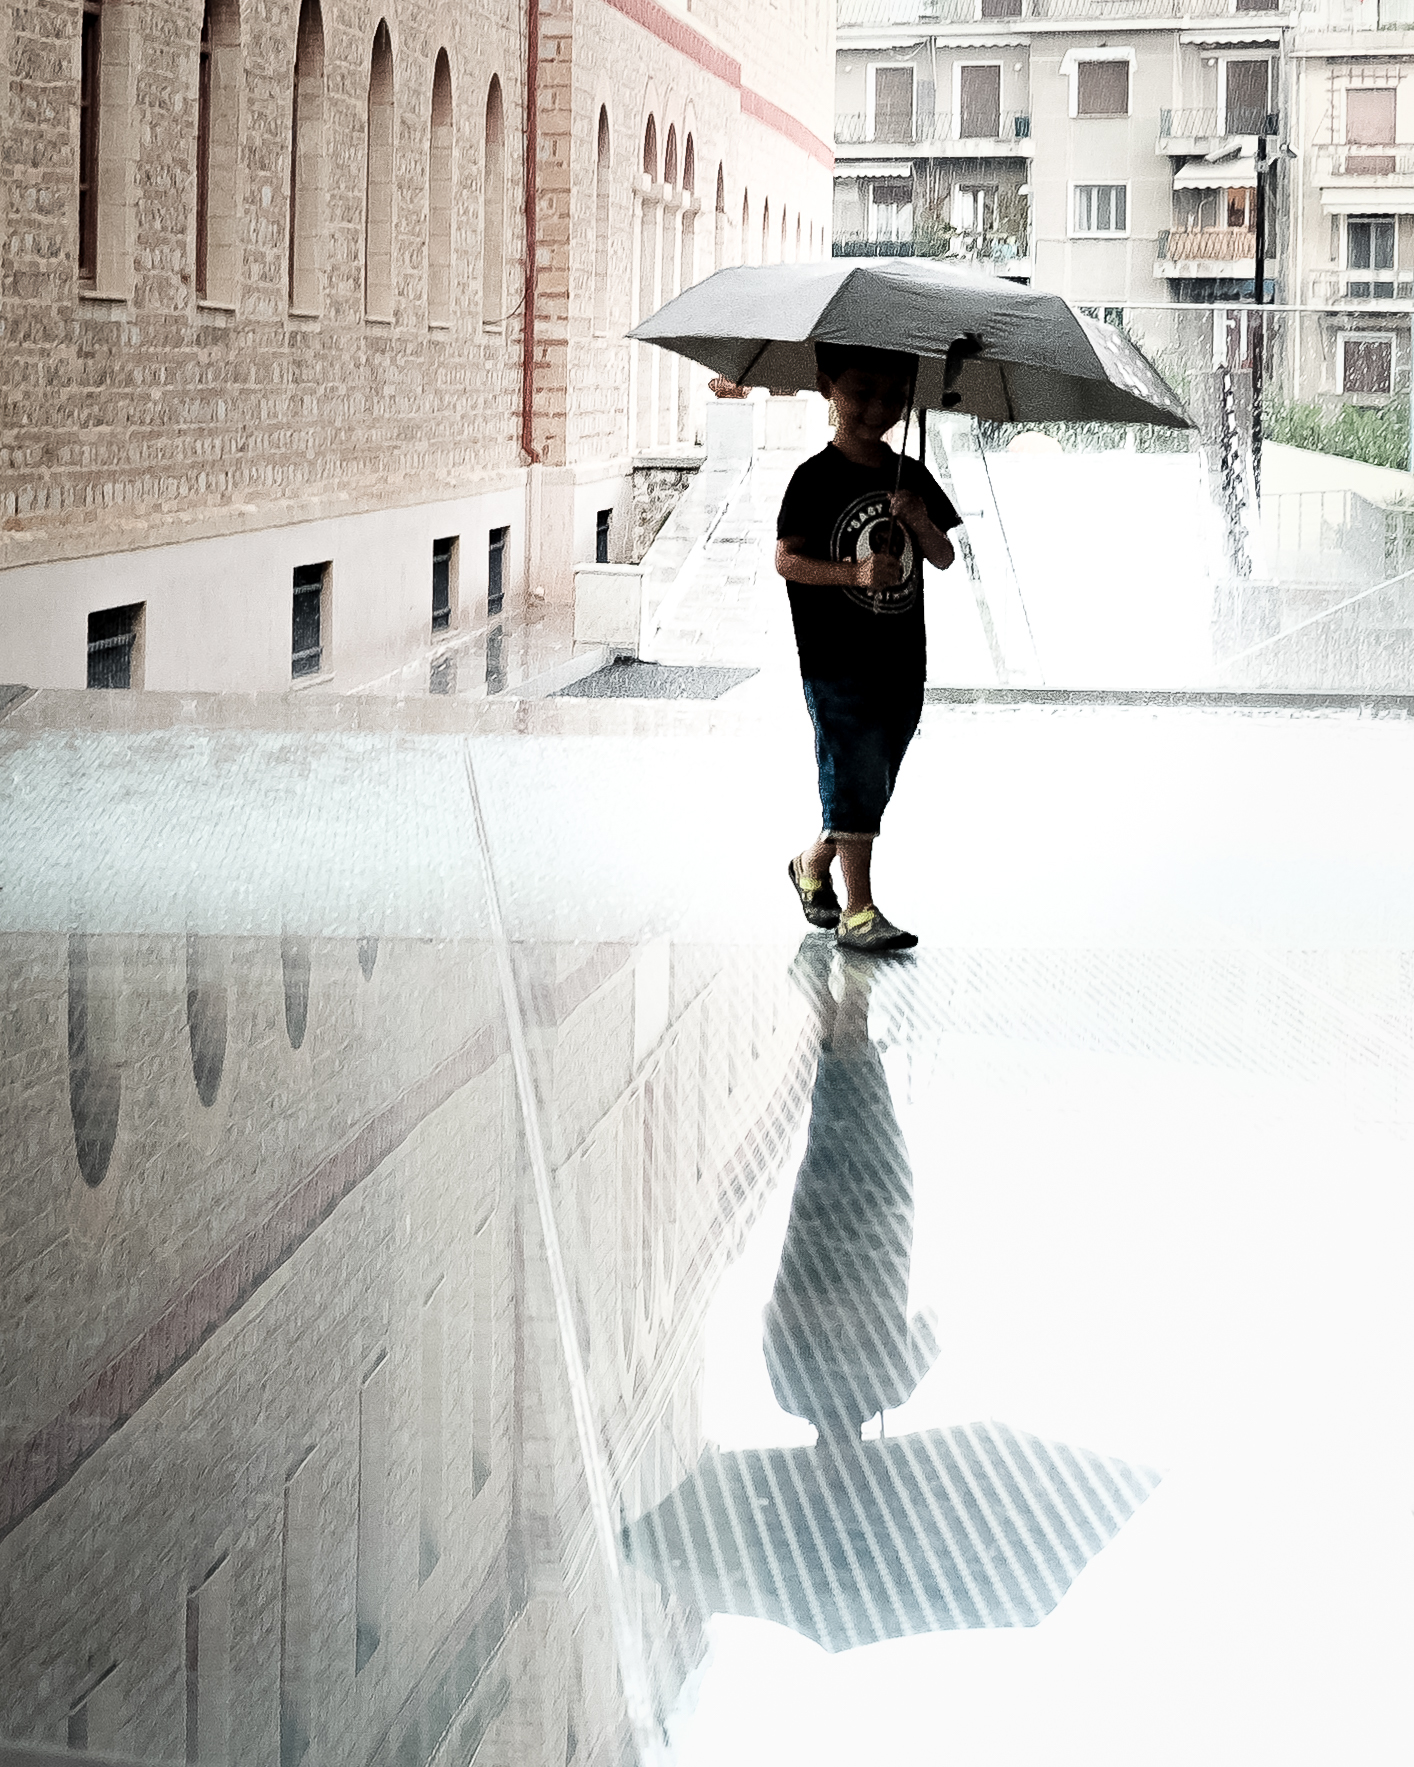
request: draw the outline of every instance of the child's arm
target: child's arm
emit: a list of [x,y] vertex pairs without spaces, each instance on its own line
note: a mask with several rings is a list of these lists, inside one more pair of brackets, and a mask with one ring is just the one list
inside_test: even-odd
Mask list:
[[776,572],[791,582],[808,586],[875,588],[895,587],[902,581],[902,568],[899,560],[881,552],[857,563],[822,560],[809,555],[805,549],[808,543],[802,536],[788,536],[778,540],[775,555]]
[[946,570],[954,561],[955,551],[945,533],[932,522],[923,498],[915,492],[901,491],[891,498],[892,511],[896,518],[905,524],[914,536],[925,558],[937,568]]

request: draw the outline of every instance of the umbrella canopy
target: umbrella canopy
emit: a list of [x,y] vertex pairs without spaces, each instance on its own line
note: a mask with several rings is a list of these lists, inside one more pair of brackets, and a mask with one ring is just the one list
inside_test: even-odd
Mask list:
[[1080,313],[1061,297],[931,260],[899,258],[728,268],[716,272],[671,301],[629,335],[696,360],[736,384],[805,390],[817,384],[813,342],[862,345],[917,354],[921,359],[915,403],[922,408],[952,409],[996,421],[1072,421],[1156,424],[1176,428],[1195,427],[1175,393],[1125,335]]
[[815,1447],[710,1453],[666,1500],[624,1530],[626,1556],[671,1592],[701,1612],[759,1616],[787,1626],[834,1652],[897,1637],[942,1630],[1033,1626],[1056,1607],[1084,1565],[1108,1543],[1160,1481],[1156,1472],[1039,1439],[999,1423],[978,1423],[867,1442],[832,1439]]

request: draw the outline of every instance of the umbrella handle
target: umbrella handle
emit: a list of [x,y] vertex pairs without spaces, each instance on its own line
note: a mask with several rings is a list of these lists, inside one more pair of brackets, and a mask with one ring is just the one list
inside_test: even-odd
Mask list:
[[[908,402],[904,418],[904,433],[898,453],[894,491],[895,497],[901,488],[902,467],[907,444],[908,429],[913,413],[917,382],[917,370],[916,365],[910,378]],[[897,523],[897,519],[891,507],[891,516],[885,552],[891,557]]]

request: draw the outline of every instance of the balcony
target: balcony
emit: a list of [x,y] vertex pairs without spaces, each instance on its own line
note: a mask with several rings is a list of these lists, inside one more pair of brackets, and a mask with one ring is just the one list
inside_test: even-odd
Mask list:
[[1407,311],[1408,302],[1414,297],[1414,279],[1409,268],[1398,269],[1368,270],[1322,270],[1309,273],[1308,281],[1308,301],[1315,306],[1349,306],[1353,309],[1378,308],[1389,302],[1392,311]]
[[[848,37],[848,33],[920,25],[951,27],[996,25],[999,35],[1029,23],[1044,26],[1080,21],[1146,22],[1151,20],[1231,18],[1233,13],[1278,16],[1292,9],[1272,0],[1238,0],[1235,7],[1212,0],[839,0],[838,27]],[[1386,9],[1414,10],[1414,0],[1381,0],[1381,23]]]
[[[1155,273],[1162,278],[1250,277],[1254,275],[1255,247],[1255,230],[1238,228],[1176,228],[1158,234]],[[1275,262],[1269,253],[1266,262],[1270,266]]]
[[1414,181],[1414,145],[1339,144],[1316,147],[1313,176],[1315,183],[1324,190],[1335,192],[1343,188],[1358,188],[1370,185],[1380,188],[1395,188]]
[[1162,109],[1159,114],[1159,125],[1156,152],[1174,156],[1208,153],[1221,142],[1236,137],[1280,134],[1279,114],[1229,107],[1225,112],[1216,107],[1183,109]]
[[961,135],[952,116],[912,117],[877,113],[872,123],[865,113],[836,114],[835,141],[837,163],[846,170],[850,159],[871,159],[882,153],[908,152],[913,157],[962,158],[1030,158],[1030,113],[1004,112],[976,126],[985,127],[990,123],[991,133]]

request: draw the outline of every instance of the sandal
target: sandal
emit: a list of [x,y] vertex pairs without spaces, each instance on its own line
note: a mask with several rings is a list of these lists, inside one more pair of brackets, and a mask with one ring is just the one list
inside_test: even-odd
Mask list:
[[842,948],[864,952],[877,953],[897,952],[913,948],[918,944],[917,936],[895,926],[872,904],[856,913],[839,919],[835,941]]
[[800,873],[798,855],[789,861],[788,874],[797,894],[807,922],[815,927],[836,928],[840,919],[840,905],[829,876],[822,878],[809,878]]

